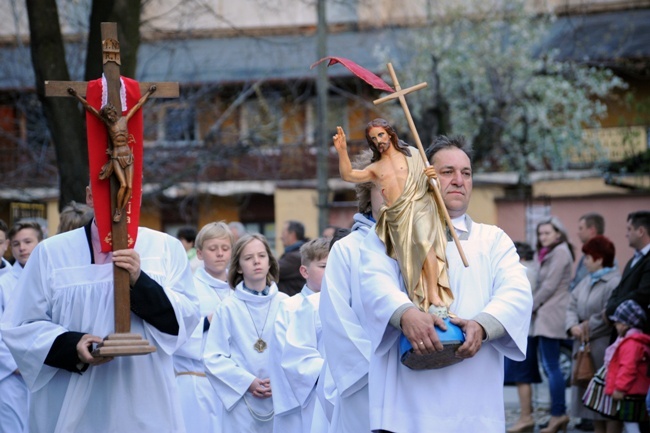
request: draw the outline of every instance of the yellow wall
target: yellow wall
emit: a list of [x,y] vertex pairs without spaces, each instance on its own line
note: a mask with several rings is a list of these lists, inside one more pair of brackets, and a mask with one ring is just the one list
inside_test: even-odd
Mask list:
[[620,188],[606,185],[601,177],[596,177],[592,178],[571,180],[573,179],[549,180],[535,182],[532,187],[532,197],[563,197],[580,196],[600,194],[614,194],[618,195],[627,193]]
[[280,257],[283,251],[283,246],[280,237],[284,222],[288,220],[295,220],[303,223],[305,227],[305,236],[309,238],[319,237],[318,225],[317,191],[313,189],[276,189],[274,198],[275,210],[276,234],[276,251],[277,257]]
[[58,198],[50,199],[46,204],[46,208],[47,230],[48,236],[52,236],[56,234],[60,219],[59,217],[58,202]]
[[223,220],[227,222],[235,221],[239,221],[239,205],[237,201],[234,197],[225,197],[207,196],[202,198],[199,208],[198,229],[199,230],[205,225],[209,223]]
[[159,208],[154,205],[149,203],[145,203],[141,208],[140,213],[140,219],[139,226],[146,227],[155,230],[162,231],[162,220]]
[[496,199],[505,196],[502,187],[484,186],[474,186],[471,197],[468,213],[474,221],[487,224],[497,224],[497,206]]

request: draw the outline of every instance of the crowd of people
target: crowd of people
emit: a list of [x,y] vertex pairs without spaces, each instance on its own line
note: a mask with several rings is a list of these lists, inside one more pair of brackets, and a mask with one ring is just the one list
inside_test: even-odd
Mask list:
[[[641,432],[648,431],[647,412],[650,402],[650,344],[648,310],[650,306],[650,262],[647,258],[650,250],[650,211],[636,211],[627,216],[626,236],[630,247],[634,249],[634,256],[623,268],[619,270],[614,243],[604,235],[606,222],[600,214],[592,212],[579,217],[577,228],[577,235],[582,244],[582,254],[573,274],[574,253],[564,226],[556,216],[542,219],[537,226],[537,247],[532,259],[530,246],[522,243],[520,255],[531,271],[531,284],[534,298],[529,349],[538,346],[542,370],[547,376],[550,399],[550,420],[539,432],[552,433],[566,429],[571,417],[580,419],[579,429],[600,433]],[[532,405],[531,384],[541,383],[536,353],[530,351],[525,362],[506,361],[506,383],[515,383],[519,389],[520,418],[506,430],[511,433],[533,431],[535,424]],[[567,340],[572,341],[573,359],[577,359],[581,351],[585,351],[593,364],[592,380],[578,379],[576,367],[572,372],[569,405],[565,401],[565,380],[559,365],[560,346]],[[638,406],[646,408],[631,418],[615,411],[629,400],[636,400]],[[594,388],[596,380],[602,380],[605,384],[598,398],[614,408],[605,413],[602,407],[594,407]]]
[[[521,417],[508,431],[531,431],[534,426],[530,384],[540,381],[537,353],[549,382],[552,417],[542,432],[565,431],[568,420],[563,379],[558,360],[561,341],[574,338],[574,352],[588,340],[597,366],[607,365],[607,391],[616,401],[643,391],[643,380],[630,372],[629,357],[647,354],[650,229],[650,212],[635,212],[628,217],[628,240],[639,254],[619,274],[612,244],[601,232],[583,240],[583,277],[573,285],[573,252],[563,225],[553,216],[538,222],[536,250],[511,240],[499,227],[473,221],[467,213],[473,185],[471,153],[462,137],[437,137],[427,151],[425,163],[418,162],[387,122],[370,122],[365,133],[370,149],[349,160],[342,128],[334,139],[344,172],[355,179],[358,207],[350,229],[329,226],[320,237],[309,240],[300,221],[285,221],[281,235],[285,253],[277,260],[265,236],[247,232],[242,223],[211,222],[198,230],[183,228],[176,237],[140,227],[134,248],[102,253],[95,221],[75,203],[67,213],[75,219],[61,233],[44,240],[36,224],[20,223],[10,229],[0,223],[0,233],[10,241],[15,264],[2,262],[0,281],[1,342],[0,361],[0,432],[74,432],[78,431],[359,433],[364,432],[474,432],[501,433],[506,429],[503,395],[504,375],[520,387]],[[414,269],[405,256],[409,248],[400,243],[402,220],[378,234],[377,222],[388,224],[386,212],[409,213],[409,227],[426,225],[427,210],[403,210],[413,203],[433,204],[435,187],[471,266],[466,268],[450,231],[445,225],[433,244],[427,243]],[[156,347],[154,352],[137,356],[95,356],[94,349],[114,330],[113,267],[125,270],[129,276],[131,329]],[[420,293],[428,307],[435,293],[418,285],[427,278],[445,292],[450,315],[447,322],[413,302],[412,293]],[[433,357],[438,353],[456,358],[451,366],[416,370],[402,363],[405,343],[413,356]],[[571,415],[589,419],[604,433],[623,424],[584,411],[577,397],[571,401]],[[462,330],[463,339],[449,356],[441,336],[452,324]],[[410,186],[413,177],[413,199],[404,200],[397,185]],[[414,275],[415,290],[408,286],[406,274]],[[585,391],[585,384],[575,385],[575,397]],[[87,188],[87,204],[93,209],[92,191]],[[443,224],[442,212],[435,214],[436,224]],[[591,228],[590,215],[580,222]]]

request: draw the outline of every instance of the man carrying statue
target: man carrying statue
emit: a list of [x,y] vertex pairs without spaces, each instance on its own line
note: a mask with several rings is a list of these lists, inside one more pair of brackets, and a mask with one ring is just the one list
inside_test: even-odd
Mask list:
[[[367,317],[367,330],[372,344],[369,375],[370,425],[372,430],[382,432],[503,432],[505,428],[503,397],[503,357],[521,360],[525,355],[532,298],[530,286],[511,239],[498,227],[473,222],[466,213],[472,188],[471,158],[462,138],[437,137],[429,151],[431,166],[425,169],[418,157],[407,156],[394,131],[386,121],[372,121],[366,130],[369,145],[376,148],[379,154],[377,161],[363,172],[349,169],[344,135],[341,128],[333,139],[339,155],[342,178],[356,182],[370,180],[381,186],[386,202],[376,226],[361,243],[360,274],[362,303]],[[453,355],[465,361],[441,369],[412,370],[400,362],[400,334],[404,334],[413,346],[415,356],[432,354],[444,350],[438,333],[445,328],[440,318],[429,313],[429,305],[448,307],[455,315],[450,322],[461,328],[466,339]],[[433,178],[438,178],[443,201],[472,267],[466,268],[444,225],[426,184]],[[413,210],[410,215],[401,208]]]

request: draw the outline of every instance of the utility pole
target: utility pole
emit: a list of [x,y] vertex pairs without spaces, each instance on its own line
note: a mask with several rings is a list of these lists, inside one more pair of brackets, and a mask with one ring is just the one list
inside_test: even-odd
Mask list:
[[[329,214],[328,159],[330,140],[327,129],[328,85],[327,68],[322,67],[318,68],[317,85],[317,99],[318,103],[317,116],[317,141],[318,145],[317,160],[317,183],[319,215],[318,219],[319,235],[329,223]],[[320,59],[327,56],[327,31],[326,8],[326,0],[317,0],[317,58]]]

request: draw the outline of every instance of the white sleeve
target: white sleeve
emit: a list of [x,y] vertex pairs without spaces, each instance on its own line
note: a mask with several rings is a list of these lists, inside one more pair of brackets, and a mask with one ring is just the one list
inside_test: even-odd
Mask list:
[[323,329],[323,344],[330,372],[336,384],[339,393],[344,397],[367,383],[371,347],[368,335],[351,305],[352,301],[351,291],[360,287],[359,271],[359,248],[357,243],[353,249],[342,247],[342,240],[335,244],[330,252],[327,265],[321,287],[321,297],[319,311]]
[[203,357],[205,371],[210,382],[226,409],[230,411],[244,395],[255,378],[255,376],[239,365],[232,359],[232,335],[230,313],[227,307],[228,303],[224,303],[218,307],[213,317],[212,323],[206,341]]
[[323,358],[318,350],[316,329],[317,325],[317,314],[309,300],[304,299],[294,318],[289,324],[286,334],[286,339],[281,359],[281,366],[295,396],[302,407],[306,404],[309,396],[315,387],[323,365]]
[[384,245],[372,229],[362,243],[360,251],[361,257],[361,296],[367,322],[367,328],[373,350],[377,356],[381,356],[388,352],[398,339],[401,332],[390,324],[390,319],[395,311],[402,305],[411,302],[403,288],[403,282],[397,261],[387,256]]

